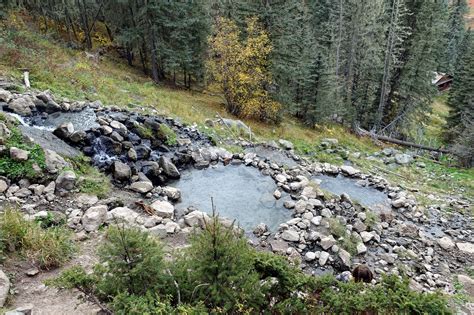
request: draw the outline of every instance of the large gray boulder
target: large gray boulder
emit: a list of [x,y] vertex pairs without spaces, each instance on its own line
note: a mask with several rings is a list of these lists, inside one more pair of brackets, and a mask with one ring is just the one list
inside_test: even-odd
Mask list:
[[44,149],[46,167],[48,172],[54,174],[60,171],[64,168],[69,166],[69,163],[64,160],[61,156],[54,151],[47,149],[45,151]]
[[36,95],[36,97],[42,102],[37,102],[36,104],[36,108],[40,111],[48,113],[53,113],[59,111],[61,111],[61,106],[55,102],[55,101],[49,90],[46,90]]
[[141,193],[146,193],[152,190],[153,188],[153,184],[149,181],[138,181],[136,182],[135,182],[130,185],[130,189],[136,192]]
[[9,151],[10,154],[10,158],[16,161],[24,161],[28,160],[29,152],[30,151],[28,151],[14,147],[11,147]]
[[193,227],[197,226],[201,228],[204,228],[206,222],[209,222],[210,218],[206,213],[199,211],[193,211],[184,216],[184,220],[187,226]]
[[1,88],[0,89],[0,101],[3,102],[7,103],[11,100],[12,96],[12,93],[8,91]]
[[298,232],[296,230],[292,229],[287,229],[289,230],[285,230],[281,235],[281,238],[286,241],[295,242],[297,242],[298,241],[300,237]]
[[82,218],[82,224],[84,228],[87,232],[90,232],[98,230],[101,225],[106,222],[107,216],[107,210],[108,210],[106,205],[98,205],[100,206],[95,206],[88,209],[84,214]]
[[413,161],[413,157],[411,155],[405,154],[401,154],[399,153],[395,155],[395,160],[397,164],[404,165],[411,163]]
[[159,164],[162,169],[163,169],[163,173],[170,178],[177,179],[181,178],[180,177],[180,173],[176,166],[174,165],[170,159],[164,156],[161,156],[159,160]]
[[76,174],[72,171],[68,170],[61,173],[57,178],[55,182],[56,186],[56,190],[61,192],[62,191],[69,191],[73,189],[75,185],[76,181]]
[[113,175],[116,180],[123,181],[127,181],[130,179],[131,175],[131,167],[126,164],[120,161],[115,161],[113,165]]
[[53,133],[55,135],[59,138],[62,139],[68,139],[74,132],[74,127],[72,123],[70,122],[67,122],[63,123],[54,130]]
[[28,96],[24,96],[11,100],[9,104],[8,103],[8,108],[15,113],[23,116],[27,116],[31,115],[32,111],[35,107],[35,105],[31,98]]
[[174,207],[170,202],[158,200],[154,202],[149,206],[154,210],[155,210],[156,214],[157,215],[163,218],[173,218],[174,214]]
[[119,223],[124,222],[129,224],[132,225],[136,224],[137,219],[139,216],[139,214],[132,210],[126,207],[118,207],[113,209],[107,213],[107,221],[113,223],[117,222]]
[[279,143],[284,149],[288,150],[292,150],[294,147],[293,143],[289,141],[283,139],[279,139]]

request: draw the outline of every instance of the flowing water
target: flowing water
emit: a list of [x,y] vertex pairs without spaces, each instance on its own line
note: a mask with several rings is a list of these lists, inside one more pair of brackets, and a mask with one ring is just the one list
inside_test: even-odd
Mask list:
[[75,131],[85,131],[90,129],[99,127],[99,125],[96,121],[97,117],[93,109],[91,108],[86,108],[82,110],[77,112],[56,112],[48,115],[44,118],[39,116],[34,117],[28,122],[31,124],[38,127],[42,127],[49,130],[53,131],[57,127],[63,123],[68,122],[72,123]]
[[173,186],[180,189],[182,194],[182,201],[176,205],[182,208],[193,206],[204,212],[212,213],[211,198],[212,196],[219,215],[226,218],[233,219],[247,232],[252,231],[254,227],[260,223],[266,223],[272,232],[276,231],[278,225],[291,219],[292,211],[284,208],[282,199],[277,200],[272,196],[277,186],[271,177],[262,175],[258,170],[252,167],[240,166],[225,166],[219,165],[202,170],[194,170],[183,171],[180,180],[175,182]]
[[386,194],[372,187],[364,187],[357,184],[355,180],[341,175],[336,177],[327,175],[318,175],[313,178],[321,181],[320,186],[322,189],[337,195],[344,193],[348,194],[352,200],[356,201],[362,205],[374,209],[387,207],[390,210],[390,202]]

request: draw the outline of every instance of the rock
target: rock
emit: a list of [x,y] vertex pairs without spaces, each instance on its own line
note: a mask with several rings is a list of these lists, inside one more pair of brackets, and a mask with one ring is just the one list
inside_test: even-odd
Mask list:
[[276,181],[280,183],[285,183],[287,180],[286,176],[282,174],[277,174],[275,177]]
[[357,252],[358,255],[359,253],[359,255],[367,252],[367,247],[362,243],[358,243],[356,248]]
[[130,179],[131,175],[131,167],[126,164],[120,161],[114,161],[113,168],[113,175],[116,180],[121,181],[127,181]]
[[136,192],[144,194],[150,192],[153,188],[153,184],[149,181],[139,181],[135,182],[130,185],[130,189]]
[[395,160],[397,164],[404,165],[411,163],[413,161],[413,157],[410,155],[406,154],[402,154],[398,153],[399,154],[395,154]]
[[75,199],[76,202],[84,206],[90,206],[88,207],[95,205],[98,201],[99,200],[97,196],[88,194],[79,194]]
[[175,179],[179,179],[180,177],[180,173],[177,168],[171,161],[170,159],[164,156],[161,156],[159,160],[159,165],[163,170],[164,174],[170,178]]
[[107,206],[103,205],[99,205],[99,206],[92,207],[87,210],[84,214],[82,218],[82,224],[84,228],[87,232],[90,232],[98,230],[101,225],[104,224],[107,218]]
[[325,250],[329,249],[330,248],[337,243],[337,242],[332,235],[328,236],[327,236],[321,239],[320,246]]
[[175,222],[170,221],[165,224],[165,229],[167,233],[168,234],[172,234],[178,232],[180,230],[179,226],[180,225]]
[[45,160],[47,171],[52,174],[54,174],[60,171],[64,168],[69,166],[69,163],[64,160],[61,156],[54,151],[47,149],[45,151],[44,149],[45,156]]
[[325,251],[321,251],[318,263],[319,263],[320,266],[322,266],[326,265],[327,262],[329,257],[330,257],[330,254],[329,253]]
[[32,304],[28,304],[23,306],[22,306],[10,311],[6,312],[5,315],[31,315],[33,310],[33,306]]
[[224,118],[222,118],[217,121],[221,124],[223,124],[231,128],[235,128],[239,130],[241,130],[248,134],[251,134],[251,129],[244,123],[240,120],[236,120]]
[[14,195],[17,197],[21,198],[25,198],[33,194],[32,193],[28,188],[23,188],[19,189],[17,192],[16,191]]
[[468,242],[463,243],[459,242],[460,243],[456,243],[456,245],[460,251],[461,251],[468,254],[474,254],[474,244],[472,243],[466,243]]
[[338,139],[332,138],[323,138],[321,141],[321,143],[323,146],[330,147],[338,145]]
[[0,179],[0,193],[4,193],[8,188],[8,185],[6,181],[2,179]]
[[0,307],[3,307],[5,303],[9,293],[10,287],[10,280],[2,270],[0,270]]
[[69,138],[72,142],[76,143],[80,143],[85,141],[87,138],[87,133],[84,131],[77,131],[73,133],[72,133]]
[[438,245],[445,250],[450,250],[454,248],[455,246],[455,244],[450,237],[446,236],[437,240]]
[[407,201],[405,197],[401,197],[397,199],[391,201],[393,207],[396,208],[400,208],[405,206],[406,202]]
[[360,235],[364,243],[366,243],[373,239],[374,237],[374,235],[373,234],[369,232],[364,231],[360,233]]
[[115,128],[113,129],[117,129],[124,132],[127,132],[127,127],[123,124],[118,121],[115,120],[110,123],[110,127]]
[[309,186],[305,187],[304,187],[302,192],[301,195],[309,199],[316,198],[317,196],[317,194],[313,187]]
[[282,194],[280,190],[278,189],[276,190],[275,190],[273,194],[274,198],[278,200],[279,199],[281,198]]
[[9,152],[11,159],[15,160],[16,161],[24,161],[28,160],[29,155],[29,151],[28,151],[14,147],[11,147],[9,151]]
[[25,274],[30,277],[33,277],[39,274],[40,270],[37,268],[36,267],[26,270]]
[[173,218],[174,214],[174,207],[170,202],[158,200],[154,202],[149,206],[152,208],[156,211],[156,215],[157,215],[164,218]]
[[54,194],[56,188],[56,184],[55,181],[50,182],[44,189],[43,192],[45,194]]
[[181,197],[181,192],[178,188],[167,186],[166,186],[162,188],[162,190],[163,194],[172,200],[179,200]]
[[474,297],[474,279],[471,278],[471,277],[464,275],[458,275],[457,277],[460,284],[462,284],[463,288],[466,292],[468,296],[473,297]]
[[0,122],[0,145],[4,145],[9,137],[11,136],[11,132],[6,125],[2,122]]
[[15,113],[23,116],[27,116],[31,115],[32,111],[35,107],[34,103],[29,96],[23,96],[13,100],[8,104],[8,108]]
[[210,218],[206,213],[199,211],[193,211],[184,216],[184,220],[187,225],[191,227],[197,226],[201,228],[204,228],[206,222],[209,222]]
[[293,143],[289,141],[283,139],[279,139],[279,143],[284,149],[288,150],[292,150],[294,147]]
[[351,166],[345,165],[344,165],[340,167],[341,171],[346,174],[350,176],[353,176],[360,173],[360,171]]
[[154,235],[160,238],[165,238],[167,235],[168,234],[166,225],[164,224],[160,224],[156,226],[149,229],[149,232]]
[[64,140],[69,138],[74,132],[74,127],[72,123],[70,122],[67,122],[63,123],[54,130],[53,133],[55,135],[59,138]]
[[253,231],[253,235],[254,234],[258,236],[261,236],[267,232],[268,232],[268,227],[265,223],[261,223],[257,225]]
[[279,253],[283,254],[287,252],[288,248],[289,248],[288,243],[282,240],[271,240],[269,243],[273,252]]
[[340,249],[338,253],[338,254],[341,259],[343,263],[346,267],[350,267],[351,265],[351,256],[346,250],[342,249]]
[[73,189],[76,182],[76,174],[72,171],[68,170],[61,173],[57,178],[55,182],[55,186],[56,190],[61,191],[69,191]]
[[11,100],[12,96],[12,93],[4,89],[0,88],[0,102],[3,102],[7,103]]
[[325,208],[321,210],[321,216],[325,218],[331,218],[332,216],[332,214],[330,210],[326,208]]
[[138,158],[137,153],[134,148],[130,148],[127,154],[129,159],[133,161],[136,161]]
[[311,223],[315,225],[315,226],[319,226],[320,225],[322,220],[322,216],[316,216],[311,219]]
[[107,221],[110,222],[114,223],[116,221],[120,222],[124,222],[132,225],[136,223],[136,221],[139,216],[139,214],[132,210],[126,207],[118,207],[113,209],[107,213]]
[[314,252],[306,252],[305,257],[304,255],[305,261],[306,261],[310,262],[315,260],[316,258],[316,253]]
[[293,229],[287,229],[289,230],[285,230],[281,235],[281,238],[286,241],[295,242],[297,242],[298,241],[300,237],[299,238],[299,233]]

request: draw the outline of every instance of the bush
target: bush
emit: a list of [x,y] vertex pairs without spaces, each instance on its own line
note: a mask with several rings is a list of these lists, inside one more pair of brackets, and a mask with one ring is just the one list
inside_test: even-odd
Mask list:
[[177,136],[173,129],[171,129],[168,125],[164,124],[160,124],[159,130],[160,138],[162,138],[166,139],[165,142],[167,145],[172,146],[176,145],[177,143]]
[[99,198],[105,198],[109,195],[111,188],[110,180],[102,173],[96,168],[91,165],[89,159],[81,155],[68,161],[72,164],[75,172],[80,178],[78,184],[78,188],[81,193],[91,194],[95,195]]
[[13,252],[17,251],[22,255],[29,259],[32,263],[46,269],[60,266],[70,259],[75,250],[75,246],[71,238],[71,232],[65,228],[59,227],[54,227],[46,229],[41,228],[40,223],[32,221],[27,221],[19,211],[7,209],[0,217],[0,231],[2,247],[8,252]]

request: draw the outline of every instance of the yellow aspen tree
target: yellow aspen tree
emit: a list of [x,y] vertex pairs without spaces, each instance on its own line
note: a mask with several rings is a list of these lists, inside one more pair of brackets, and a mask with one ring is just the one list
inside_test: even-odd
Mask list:
[[210,77],[216,82],[226,99],[228,112],[238,116],[256,119],[263,121],[276,121],[280,111],[281,105],[273,100],[266,89],[273,81],[269,69],[269,58],[272,48],[268,35],[261,27],[255,17],[247,19],[246,38],[242,40],[240,31],[234,22],[225,18],[218,18],[216,25],[216,34],[209,38],[210,56],[207,66]]

